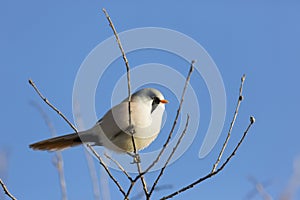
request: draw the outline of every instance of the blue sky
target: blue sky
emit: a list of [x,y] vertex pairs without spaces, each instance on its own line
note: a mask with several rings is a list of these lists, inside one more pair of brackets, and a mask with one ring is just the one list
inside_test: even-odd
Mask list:
[[[274,198],[278,198],[285,189],[293,173],[293,161],[300,156],[298,126],[300,107],[300,96],[297,81],[299,76],[300,28],[299,24],[300,14],[300,4],[296,1],[230,1],[225,3],[214,1],[207,3],[203,1],[187,1],[175,3],[173,1],[129,2],[79,1],[45,2],[31,0],[27,1],[0,1],[0,49],[1,57],[0,61],[1,113],[1,130],[0,151],[7,153],[7,168],[1,174],[13,194],[20,199],[60,199],[60,192],[57,173],[51,162],[53,154],[45,152],[35,152],[28,148],[29,143],[50,137],[49,131],[37,110],[29,104],[33,101],[39,103],[51,120],[59,134],[64,134],[72,131],[64,121],[60,118],[39,99],[27,82],[29,78],[33,79],[41,90],[69,119],[73,120],[72,105],[72,90],[77,71],[85,58],[94,47],[113,34],[101,10],[104,6],[110,14],[119,32],[140,27],[160,27],[172,29],[188,35],[203,46],[215,62],[222,76],[227,96],[227,115],[223,132],[216,146],[210,154],[202,160],[198,158],[199,148],[210,118],[210,108],[209,95],[200,74],[195,74],[190,82],[197,87],[201,101],[201,124],[199,132],[192,145],[184,155],[169,167],[160,183],[162,186],[171,184],[172,188],[156,192],[154,199],[167,194],[209,171],[220,149],[230,122],[236,101],[240,78],[244,72],[247,76],[244,91],[245,100],[242,104],[239,116],[226,152],[226,156],[237,142],[248,123],[250,114],[256,116],[256,122],[237,154],[222,173],[174,199],[195,199],[201,197],[205,199],[243,199],[255,187],[246,179],[251,175],[259,181],[272,181],[266,189]],[[63,151],[65,173],[69,199],[93,199],[91,183],[85,157],[81,147]],[[173,56],[157,52],[149,52],[150,56],[138,52],[128,56],[132,66],[150,62],[162,62],[173,67],[185,76],[188,68],[181,68],[177,65],[189,64]],[[107,97],[116,78],[126,72],[116,68],[123,63],[118,59],[107,72],[106,80],[112,80],[111,84],[97,86],[100,91],[102,87],[106,94],[97,93],[96,99],[104,103],[96,106],[98,118],[110,108],[110,101]],[[117,199],[121,197],[114,185],[109,183],[111,199]],[[167,105],[168,116],[172,116],[176,110],[176,102]],[[114,171],[117,177],[126,182],[119,172]],[[148,178],[149,182],[153,179],[155,173],[151,173]],[[159,138],[156,145],[165,138]],[[295,199],[300,197],[299,190]],[[253,199],[261,199],[258,195]]]

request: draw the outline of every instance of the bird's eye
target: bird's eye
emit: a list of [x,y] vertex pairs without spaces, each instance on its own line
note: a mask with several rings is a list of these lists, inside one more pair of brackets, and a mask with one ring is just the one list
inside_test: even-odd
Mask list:
[[160,103],[160,99],[157,97],[153,97],[153,104],[159,104]]

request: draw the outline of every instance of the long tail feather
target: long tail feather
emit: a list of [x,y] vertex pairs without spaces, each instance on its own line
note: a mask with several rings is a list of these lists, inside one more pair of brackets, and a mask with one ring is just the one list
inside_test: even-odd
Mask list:
[[76,146],[82,144],[81,140],[77,133],[72,133],[74,134],[70,134],[57,137],[48,139],[35,143],[29,145],[29,147],[35,150],[40,150],[53,151],[62,150],[71,147]]

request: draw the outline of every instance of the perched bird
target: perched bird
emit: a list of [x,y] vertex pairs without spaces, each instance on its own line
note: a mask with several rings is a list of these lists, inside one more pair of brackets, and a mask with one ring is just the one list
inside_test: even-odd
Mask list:
[[161,92],[153,88],[144,88],[132,94],[130,103],[131,111],[131,127],[129,123],[128,98],[127,98],[119,104],[110,109],[93,127],[85,131],[61,136],[41,141],[30,145],[29,147],[35,150],[39,150],[56,151],[79,145],[83,143],[88,143],[94,145],[103,146],[117,152],[133,152],[134,150],[131,134],[134,135],[136,150],[141,150],[150,145],[155,140],[159,133],[161,128],[163,113],[165,109],[165,104],[169,102],[165,99]]

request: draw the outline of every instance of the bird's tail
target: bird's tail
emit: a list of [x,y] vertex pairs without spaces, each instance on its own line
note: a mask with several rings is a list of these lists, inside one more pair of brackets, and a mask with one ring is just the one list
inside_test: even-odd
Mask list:
[[29,147],[35,150],[40,150],[53,151],[62,150],[71,147],[76,146],[82,144],[82,142],[78,134],[76,133],[72,133],[74,134],[71,134],[60,136],[57,137],[44,140],[41,141],[36,143],[30,144]]

